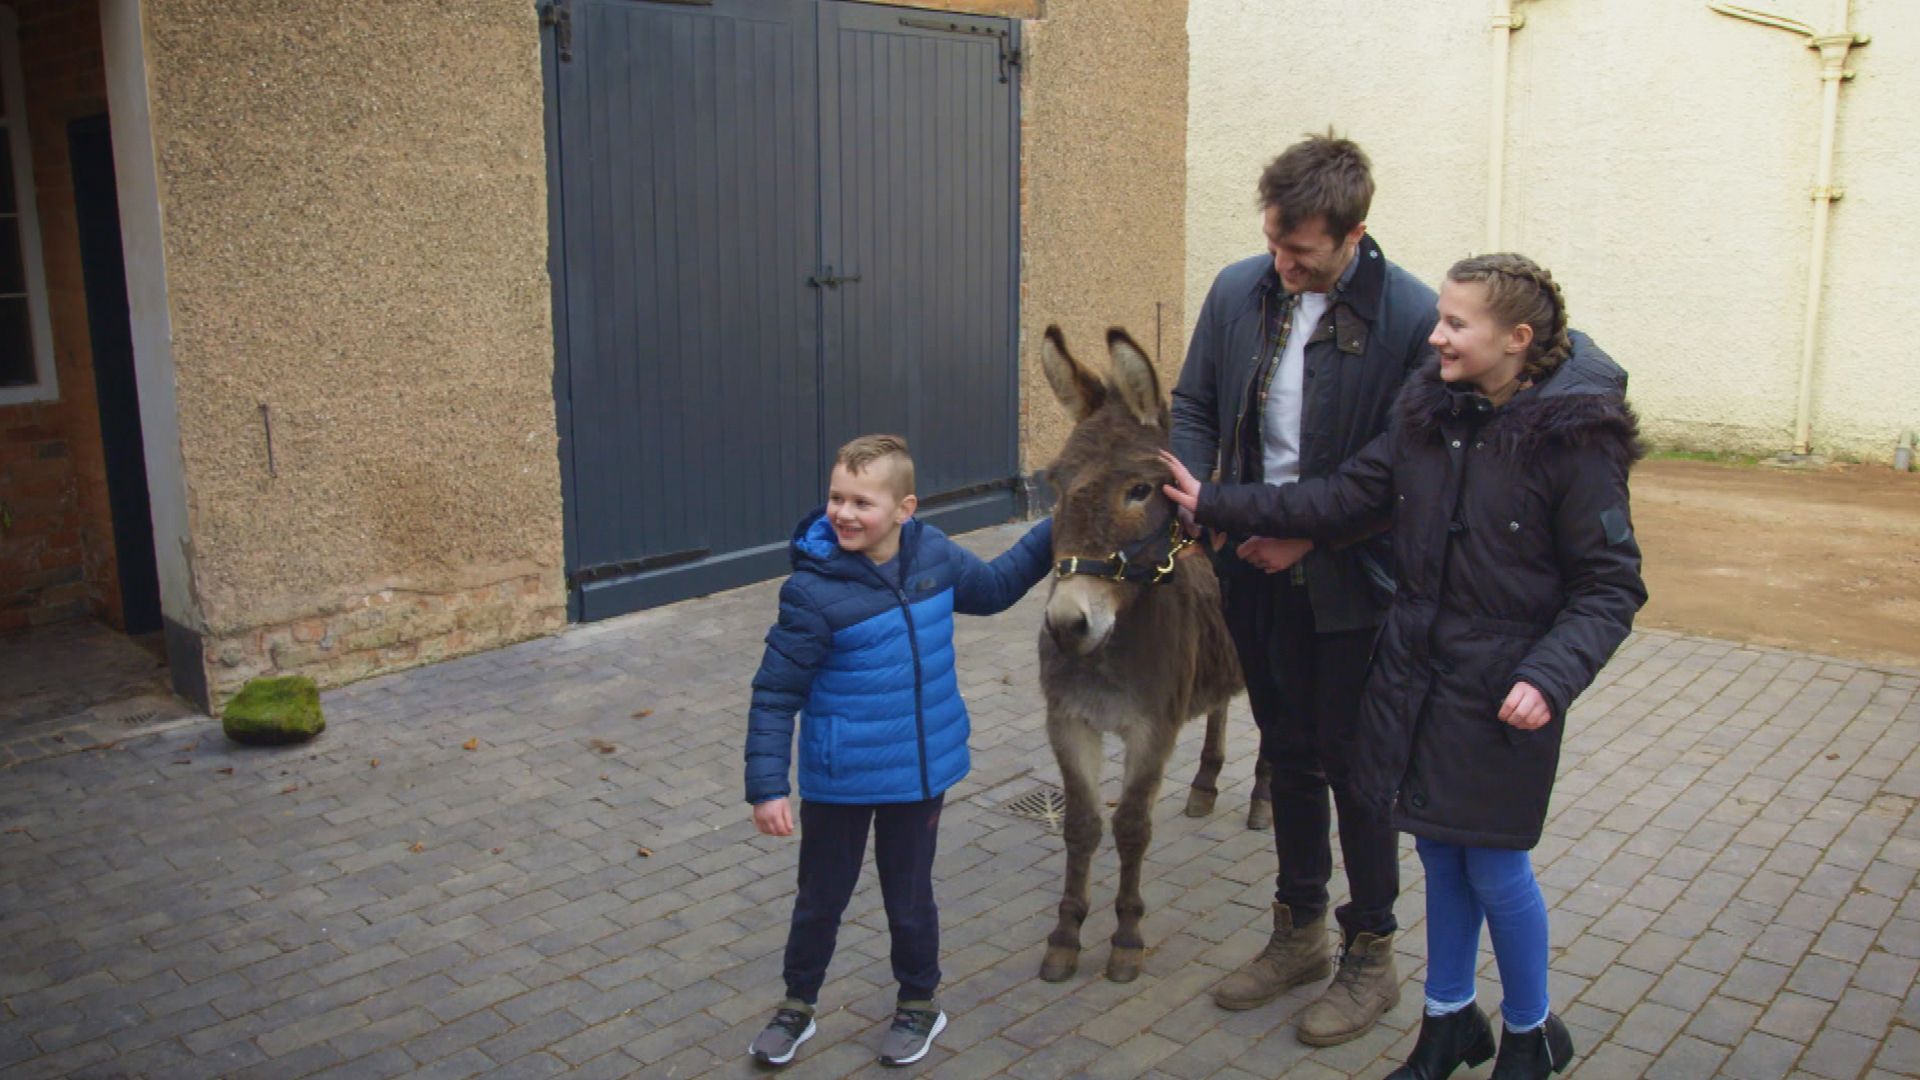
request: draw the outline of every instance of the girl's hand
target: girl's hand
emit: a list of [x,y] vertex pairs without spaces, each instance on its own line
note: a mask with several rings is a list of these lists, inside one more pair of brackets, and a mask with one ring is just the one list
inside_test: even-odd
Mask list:
[[782,797],[754,805],[752,809],[752,819],[758,831],[764,835],[777,836],[790,836],[793,832],[793,823],[789,799]]
[[1525,681],[1518,681],[1513,686],[1502,705],[1498,715],[1499,719],[1521,730],[1531,731],[1542,727],[1552,719],[1552,710],[1538,689]]
[[1191,522],[1191,514],[1197,507],[1201,484],[1179,460],[1168,451],[1162,449],[1158,454],[1163,463],[1167,465],[1173,474],[1173,483],[1162,487],[1167,497],[1184,511],[1183,521]]

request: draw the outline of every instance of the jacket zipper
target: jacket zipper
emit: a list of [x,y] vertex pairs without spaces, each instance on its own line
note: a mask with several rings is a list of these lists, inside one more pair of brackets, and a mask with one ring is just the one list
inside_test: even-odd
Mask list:
[[920,781],[924,800],[932,798],[928,774],[926,735],[922,699],[923,693],[921,659],[917,641],[917,632],[905,590],[896,587],[894,591],[901,608],[906,625],[913,660],[914,678],[914,709]]
[[[883,586],[893,593],[900,608],[906,628],[913,662],[914,716],[919,776],[924,800],[932,798],[928,773],[926,735],[923,708],[923,689],[922,662],[917,639],[917,632],[907,595],[902,585],[888,582],[878,566],[868,562],[868,567]],[[904,583],[908,575],[908,553],[903,547],[898,556],[899,581]]]

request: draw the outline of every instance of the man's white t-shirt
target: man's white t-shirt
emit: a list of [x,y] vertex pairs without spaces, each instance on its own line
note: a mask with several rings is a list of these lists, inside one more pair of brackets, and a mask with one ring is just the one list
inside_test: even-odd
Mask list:
[[1262,411],[1263,481],[1276,486],[1297,481],[1299,477],[1300,448],[1304,385],[1304,353],[1306,345],[1329,306],[1328,293],[1300,293],[1298,306],[1276,371],[1269,384]]

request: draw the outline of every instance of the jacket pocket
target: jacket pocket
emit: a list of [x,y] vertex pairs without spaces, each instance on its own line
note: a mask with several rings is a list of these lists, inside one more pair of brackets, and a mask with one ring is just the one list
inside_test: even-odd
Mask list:
[[808,715],[806,721],[803,752],[826,778],[836,778],[840,734],[838,718],[830,715]]

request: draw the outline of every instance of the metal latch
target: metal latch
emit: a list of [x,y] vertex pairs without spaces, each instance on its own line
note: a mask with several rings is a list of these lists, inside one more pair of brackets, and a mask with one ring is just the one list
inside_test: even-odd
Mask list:
[[863,279],[859,273],[841,276],[834,275],[834,266],[830,265],[825,266],[820,274],[807,276],[806,283],[809,287],[834,289],[843,283],[859,282]]
[[570,3],[566,0],[545,0],[539,6],[539,23],[542,28],[553,27],[555,31],[555,42],[558,59],[562,62],[570,62],[572,58],[572,19]]

